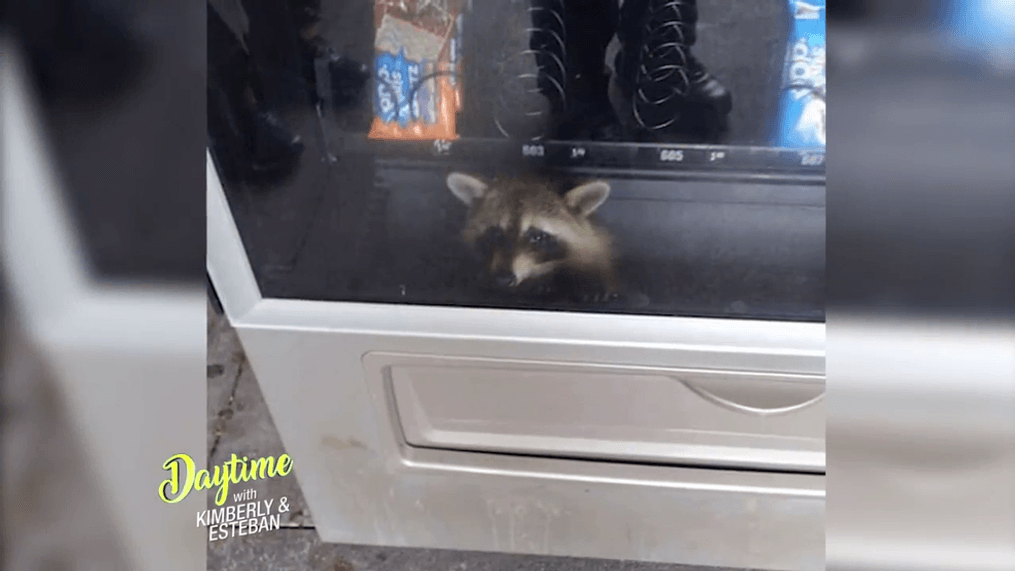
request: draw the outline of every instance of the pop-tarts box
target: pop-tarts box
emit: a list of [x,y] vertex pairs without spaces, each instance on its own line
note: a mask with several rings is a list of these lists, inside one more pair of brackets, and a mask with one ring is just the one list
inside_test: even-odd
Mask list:
[[789,0],[794,24],[790,34],[790,43],[783,75],[783,91],[781,99],[780,114],[775,145],[788,148],[824,148],[826,144],[825,95],[826,71],[825,42],[826,0]]

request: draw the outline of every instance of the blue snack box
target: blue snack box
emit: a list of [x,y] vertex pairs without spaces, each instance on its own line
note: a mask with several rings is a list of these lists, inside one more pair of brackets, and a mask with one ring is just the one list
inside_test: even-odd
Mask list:
[[791,148],[824,149],[826,145],[825,96],[826,91],[825,52],[825,0],[789,0],[793,20],[788,51],[783,76],[783,91],[780,104],[780,115],[777,127],[775,144],[780,147]]

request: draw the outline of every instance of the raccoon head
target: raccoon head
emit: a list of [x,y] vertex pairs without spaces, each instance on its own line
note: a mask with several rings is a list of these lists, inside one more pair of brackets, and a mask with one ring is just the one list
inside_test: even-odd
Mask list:
[[609,263],[609,239],[605,232],[596,227],[589,217],[602,205],[609,195],[610,187],[606,181],[595,181],[582,184],[561,195],[547,183],[515,180],[489,184],[471,175],[453,172],[447,179],[448,187],[455,196],[469,208],[463,238],[484,260],[487,276],[498,288],[523,289],[563,268],[590,267]]

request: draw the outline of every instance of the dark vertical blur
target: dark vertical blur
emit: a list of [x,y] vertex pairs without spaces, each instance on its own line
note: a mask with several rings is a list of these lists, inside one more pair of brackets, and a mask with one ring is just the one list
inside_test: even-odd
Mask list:
[[827,569],[832,570],[1015,569],[1015,337],[1012,332],[1015,274],[1015,6],[1010,0],[919,2],[899,0],[829,1],[828,52],[829,112],[827,242],[828,314],[827,321],[828,437]]
[[45,124],[70,204],[81,230],[80,237],[97,272],[108,277],[171,281],[204,279],[204,228],[205,66],[205,3],[200,0],[34,0],[8,2],[6,18],[10,31],[23,47],[35,88],[43,106]]
[[205,0],[15,0],[0,3],[0,118],[0,261],[2,330],[0,334],[0,404],[2,408],[3,569],[183,569],[204,558],[203,549],[189,555],[180,545],[193,546],[192,513],[164,511],[156,493],[164,449],[181,447],[198,457],[204,440],[205,222]]

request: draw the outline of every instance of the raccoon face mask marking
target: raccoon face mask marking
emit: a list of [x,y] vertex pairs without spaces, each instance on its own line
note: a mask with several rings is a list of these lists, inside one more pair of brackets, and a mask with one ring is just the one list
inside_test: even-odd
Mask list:
[[588,218],[608,199],[610,185],[603,181],[594,181],[577,186],[562,196],[546,183],[537,181],[502,181],[490,184],[465,173],[451,173],[447,179],[448,189],[469,209],[462,237],[484,260],[487,278],[495,286],[511,290],[523,289],[565,270],[587,274],[601,282],[613,267],[609,235]]

